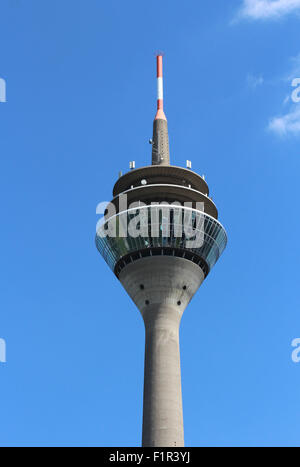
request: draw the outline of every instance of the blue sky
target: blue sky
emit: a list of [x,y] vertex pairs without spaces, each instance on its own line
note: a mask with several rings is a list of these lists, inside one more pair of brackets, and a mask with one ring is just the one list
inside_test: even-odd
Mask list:
[[184,166],[187,158],[192,160],[194,170],[205,175],[230,241],[225,252],[184,314],[181,330],[181,352],[186,446],[300,446],[300,402],[299,398],[300,364],[291,362],[292,340],[300,336],[299,235],[300,104],[291,100],[293,78],[300,78],[300,2],[296,0],[157,1],[43,0],[1,0],[0,76],[7,84],[6,102],[0,102],[1,275],[0,290],[0,337],[7,342],[7,363],[0,363],[0,386],[1,408],[0,439],[1,446],[139,446],[141,439],[144,339],[143,323],[138,311],[94,247],[97,203],[111,198],[111,190],[120,170],[127,171],[129,160],[135,160],[138,167],[150,163],[150,144],[156,101],[154,50],[164,50],[165,109],[169,125],[172,164]]

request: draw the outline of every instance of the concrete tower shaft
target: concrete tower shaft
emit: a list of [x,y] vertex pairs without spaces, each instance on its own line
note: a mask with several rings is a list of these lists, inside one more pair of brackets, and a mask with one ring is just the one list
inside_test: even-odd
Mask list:
[[184,445],[180,359],[179,336],[179,327],[183,312],[204,279],[204,274],[197,265],[183,258],[157,256],[144,258],[129,265],[121,272],[119,278],[122,284],[142,314],[145,326],[145,355],[144,388],[143,433],[142,445],[152,447],[159,446],[172,447]]
[[168,127],[167,120],[161,119],[155,119],[153,123],[153,127],[152,150],[152,165],[161,165],[168,166],[170,165],[169,142],[168,131]]

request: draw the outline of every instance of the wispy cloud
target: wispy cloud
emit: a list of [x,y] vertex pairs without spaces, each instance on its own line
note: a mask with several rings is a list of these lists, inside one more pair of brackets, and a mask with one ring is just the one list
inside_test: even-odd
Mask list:
[[289,96],[288,94],[283,101],[283,105],[285,105],[289,103],[291,98],[290,94]]
[[284,115],[275,117],[270,120],[268,127],[268,129],[279,136],[283,137],[291,135],[293,136],[298,135],[300,136],[300,105],[294,105],[290,110],[290,112]]
[[236,16],[235,20],[246,18],[250,19],[259,20],[276,19],[294,12],[298,10],[300,11],[300,0],[243,0],[242,5]]
[[282,137],[293,136],[300,136],[300,104],[299,100],[300,92],[300,53],[298,55],[290,59],[291,65],[290,71],[284,76],[283,80],[289,84],[290,88],[290,94],[284,99],[283,104],[285,106],[289,105],[289,111],[280,115],[272,117],[269,122],[268,129],[274,133]]
[[259,86],[260,86],[264,83],[264,79],[263,76],[259,75],[257,76],[252,74],[248,74],[247,77],[247,84],[249,88],[255,89]]
[[284,80],[291,82],[294,78],[296,78],[300,77],[300,53],[294,57],[293,56],[290,60],[291,64],[291,68],[289,72],[284,78]]

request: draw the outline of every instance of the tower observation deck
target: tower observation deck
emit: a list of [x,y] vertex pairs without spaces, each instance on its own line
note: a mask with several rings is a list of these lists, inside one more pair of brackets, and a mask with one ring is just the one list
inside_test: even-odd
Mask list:
[[163,88],[162,55],[157,55],[157,112],[153,123],[152,154],[152,165],[132,170],[119,178],[113,189],[113,198],[106,210],[103,221],[96,234],[96,246],[103,257],[140,311],[145,324],[145,359],[142,445],[156,447],[184,446],[179,340],[179,328],[182,315],[188,304],[225,249],[227,241],[226,231],[218,220],[218,210],[209,195],[209,189],[205,179],[189,169],[170,165],[168,127],[163,108]]

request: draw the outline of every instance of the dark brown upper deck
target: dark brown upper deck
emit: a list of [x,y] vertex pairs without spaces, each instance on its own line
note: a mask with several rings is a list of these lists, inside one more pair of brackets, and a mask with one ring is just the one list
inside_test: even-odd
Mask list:
[[121,176],[115,184],[113,190],[113,196],[115,197],[121,193],[130,189],[131,188],[135,188],[143,185],[142,181],[145,180],[147,185],[159,184],[178,185],[194,189],[208,196],[209,194],[209,189],[207,184],[201,176],[191,170],[175,166],[170,166],[152,165],[150,166],[142,167],[131,171]]

